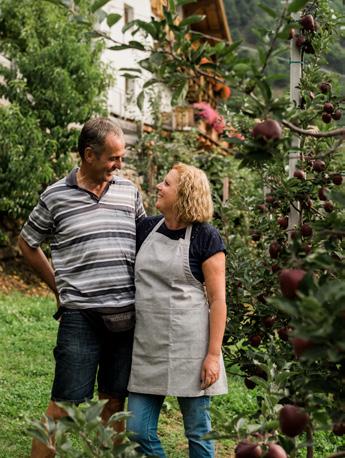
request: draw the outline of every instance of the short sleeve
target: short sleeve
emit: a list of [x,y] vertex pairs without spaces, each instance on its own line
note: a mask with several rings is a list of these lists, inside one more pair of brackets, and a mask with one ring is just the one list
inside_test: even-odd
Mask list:
[[138,224],[146,215],[146,213],[143,205],[142,198],[138,190],[137,192],[135,206],[135,211],[136,217],[135,215],[136,220],[136,224]]
[[226,253],[226,249],[224,243],[218,230],[210,224],[206,223],[202,223],[204,224],[197,225],[195,229],[195,234],[192,238],[191,249],[191,257],[199,259],[201,264],[209,258],[218,252],[222,252]]
[[20,234],[23,239],[27,242],[30,247],[35,248],[39,247],[46,239],[50,237],[53,232],[54,226],[54,222],[51,213],[41,197],[38,203],[31,213],[27,221],[23,227]]

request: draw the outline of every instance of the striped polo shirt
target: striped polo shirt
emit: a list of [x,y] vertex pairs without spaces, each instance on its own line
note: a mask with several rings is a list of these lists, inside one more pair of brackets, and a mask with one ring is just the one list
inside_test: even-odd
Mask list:
[[100,198],[90,192],[78,187],[76,177],[76,168],[69,175],[50,186],[43,192],[37,205],[30,215],[21,232],[23,239],[34,249],[46,240],[50,240],[52,262],[55,273],[56,284],[60,299],[61,305],[69,308],[94,309],[113,307],[127,307],[134,304],[134,268],[136,245],[136,226],[146,214],[137,188],[128,180],[115,176],[108,185]]

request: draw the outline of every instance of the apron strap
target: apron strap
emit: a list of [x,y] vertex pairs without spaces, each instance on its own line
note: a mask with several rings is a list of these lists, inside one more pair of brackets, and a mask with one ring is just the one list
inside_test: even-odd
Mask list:
[[191,224],[189,224],[186,229],[185,238],[185,240],[186,242],[190,242],[191,238],[192,229],[193,225]]

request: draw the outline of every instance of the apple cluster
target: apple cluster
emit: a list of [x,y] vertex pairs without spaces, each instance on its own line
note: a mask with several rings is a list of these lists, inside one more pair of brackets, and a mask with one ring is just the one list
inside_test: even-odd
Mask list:
[[[341,109],[336,107],[331,101],[328,101],[324,103],[322,111],[322,121],[327,124],[331,123],[332,121],[333,120],[338,121],[342,118],[342,113]],[[331,83],[327,82],[329,81],[325,81],[320,84],[319,88],[321,93],[326,94],[328,94],[329,98],[330,98],[332,88]]]
[[291,29],[289,34],[289,38],[294,40],[296,47],[300,49],[304,52],[310,54],[314,54],[315,52],[314,48],[312,44],[312,38],[318,28],[318,24],[313,15],[309,14],[305,14],[307,15],[302,16],[299,22],[300,26],[300,30],[298,31],[295,29]]

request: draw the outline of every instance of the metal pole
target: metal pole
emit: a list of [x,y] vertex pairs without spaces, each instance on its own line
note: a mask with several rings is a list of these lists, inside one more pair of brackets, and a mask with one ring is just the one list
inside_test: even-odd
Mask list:
[[[301,51],[296,46],[294,37],[290,43],[290,99],[296,106],[300,106],[300,91],[298,88],[302,74],[303,63],[301,60]],[[295,208],[291,205],[289,216],[289,224],[288,228],[289,240],[291,240],[291,232],[295,226],[299,224],[300,214],[296,208],[299,209],[300,206],[298,202],[294,203]],[[289,177],[293,177],[294,172],[296,168],[296,165],[301,156],[299,151],[289,153]],[[300,148],[300,137],[293,135],[291,144],[292,148]],[[298,15],[293,19],[299,19]]]

